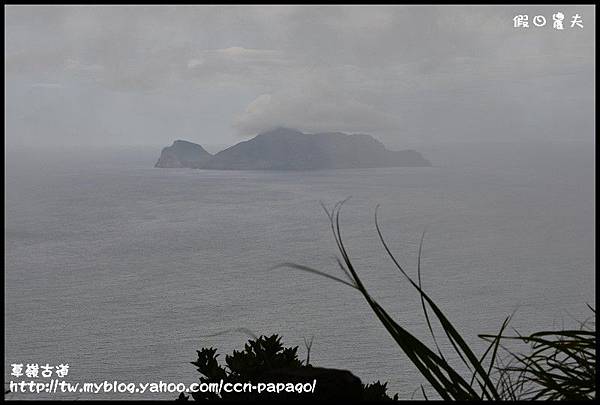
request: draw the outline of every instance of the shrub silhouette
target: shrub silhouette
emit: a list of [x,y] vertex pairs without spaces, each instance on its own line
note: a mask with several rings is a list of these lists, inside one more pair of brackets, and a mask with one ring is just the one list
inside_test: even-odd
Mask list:
[[[263,336],[248,340],[241,351],[233,350],[232,354],[225,356],[225,365],[219,364],[217,350],[211,347],[197,350],[197,360],[192,363],[201,375],[199,379],[201,383],[218,383],[222,380],[231,383],[251,383],[255,385],[260,382],[275,382],[312,383],[316,378],[315,393],[295,393],[287,392],[273,393],[264,391],[260,393],[254,392],[239,393],[222,391],[220,395],[213,392],[196,392],[190,394],[192,400],[212,400],[289,399],[338,399],[342,398],[372,400],[388,400],[397,399],[397,394],[392,398],[387,393],[387,383],[376,382],[371,384],[362,384],[359,379],[347,371],[314,367],[298,358],[298,347],[284,347],[281,336],[275,335]],[[191,398],[182,393],[177,400],[188,400]]]

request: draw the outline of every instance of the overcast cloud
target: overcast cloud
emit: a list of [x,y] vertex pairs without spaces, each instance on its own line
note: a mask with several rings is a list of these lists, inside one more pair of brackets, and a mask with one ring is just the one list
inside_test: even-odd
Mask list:
[[[340,131],[369,133],[392,145],[461,141],[542,140],[592,141],[594,136],[595,9],[591,6],[568,7],[378,6],[315,7],[301,6],[58,7],[12,6],[5,8],[7,144],[21,146],[66,143],[77,145],[165,145],[180,137],[204,144],[230,144],[276,126],[289,126],[305,131]],[[514,29],[512,19],[517,14],[544,15],[549,22],[543,28]],[[552,29],[552,14],[559,10],[565,14],[564,31]],[[579,12],[585,28],[570,28],[570,18]]]

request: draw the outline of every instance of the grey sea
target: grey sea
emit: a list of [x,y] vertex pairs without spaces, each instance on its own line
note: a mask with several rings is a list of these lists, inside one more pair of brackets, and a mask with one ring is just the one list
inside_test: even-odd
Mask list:
[[[291,269],[272,269],[277,263],[290,262],[311,266],[336,276],[343,276],[335,261],[337,252],[321,202],[329,206],[350,196],[341,213],[342,235],[353,260],[368,289],[400,324],[430,343],[418,295],[395,268],[379,242],[374,224],[374,209],[380,203],[380,222],[385,239],[409,273],[415,275],[419,240],[426,228],[422,257],[423,285],[462,333],[481,352],[485,346],[476,334],[496,332],[506,316],[514,312],[510,326],[523,333],[560,326],[573,326],[592,314],[585,303],[593,304],[595,291],[595,201],[594,144],[501,144],[437,147],[420,150],[435,166],[423,168],[394,168],[293,172],[245,171],[213,171],[153,168],[160,149],[29,151],[6,152],[5,202],[5,382],[24,380],[11,375],[11,363],[69,364],[68,382],[196,382],[198,375],[193,364],[198,348],[215,346],[223,356],[249,339],[240,327],[258,334],[280,334],[287,345],[299,346],[300,357],[305,358],[304,338],[313,338],[311,362],[319,366],[349,369],[365,382],[388,381],[391,392],[409,399],[424,381],[355,291],[328,279]],[[42,398],[177,398],[177,394],[41,394]],[[32,398],[40,395],[10,394],[12,398]]]

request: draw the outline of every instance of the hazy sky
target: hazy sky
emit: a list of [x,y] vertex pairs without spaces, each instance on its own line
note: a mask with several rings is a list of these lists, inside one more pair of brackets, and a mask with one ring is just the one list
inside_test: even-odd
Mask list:
[[[595,7],[591,6],[552,6],[523,6],[421,6],[179,6],[165,7],[117,6],[75,7],[8,6],[5,11],[6,142],[8,146],[47,145],[62,143],[78,145],[167,145],[177,138],[211,145],[231,144],[274,126],[289,126],[308,132],[338,131],[370,133],[390,145],[435,144],[455,141],[550,140],[594,140]],[[528,13],[530,28],[513,28],[514,15]],[[565,15],[563,31],[552,29],[552,14],[560,11]],[[534,27],[532,18],[541,14],[548,20],[545,27]],[[572,16],[579,12],[584,26],[571,28]]]

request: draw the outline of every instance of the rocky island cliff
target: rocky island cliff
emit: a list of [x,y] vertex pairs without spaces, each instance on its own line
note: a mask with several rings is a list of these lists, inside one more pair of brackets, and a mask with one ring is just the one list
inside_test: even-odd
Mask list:
[[162,168],[200,168],[206,164],[213,156],[201,146],[194,143],[182,140],[175,140],[172,145],[163,149],[159,159],[155,165],[155,167]]

